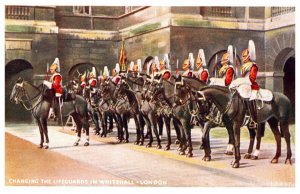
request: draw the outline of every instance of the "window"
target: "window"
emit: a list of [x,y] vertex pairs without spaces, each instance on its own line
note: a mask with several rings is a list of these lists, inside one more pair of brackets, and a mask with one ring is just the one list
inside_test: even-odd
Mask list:
[[91,6],[73,6],[73,13],[79,15],[91,15]]

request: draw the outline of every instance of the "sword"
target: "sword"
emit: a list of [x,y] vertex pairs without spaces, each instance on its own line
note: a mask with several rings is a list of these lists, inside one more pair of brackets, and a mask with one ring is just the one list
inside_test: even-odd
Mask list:
[[217,71],[216,73],[217,69],[217,59],[218,61],[217,57],[217,53],[215,59],[214,72],[216,78],[217,76]]
[[238,72],[237,61],[236,50],[236,46],[235,48],[235,54],[234,59],[235,65],[236,77],[238,77]]

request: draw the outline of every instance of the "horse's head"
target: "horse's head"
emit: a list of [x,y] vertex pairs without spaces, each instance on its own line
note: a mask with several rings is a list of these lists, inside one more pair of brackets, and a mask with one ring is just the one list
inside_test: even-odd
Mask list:
[[22,101],[21,98],[25,95],[24,82],[23,78],[19,77],[14,86],[11,93],[10,97],[10,101],[14,103],[19,104],[20,101]]
[[113,81],[109,78],[105,79],[103,79],[100,81],[99,90],[100,94],[103,99],[108,99],[113,97],[114,91],[116,87],[115,83],[113,83]]
[[124,94],[125,90],[128,90],[129,89],[129,85],[128,84],[124,78],[123,78],[117,83],[116,88],[114,91],[114,96],[118,96]]
[[75,80],[70,80],[68,83],[66,88],[69,94],[70,93],[79,94],[80,92],[80,85],[78,80],[74,79]]
[[190,97],[190,90],[191,90],[189,86],[185,84],[181,76],[182,75],[177,75],[173,78],[175,79],[174,94],[174,102],[179,105],[181,105],[185,103]]
[[149,87],[149,93],[151,101],[156,101],[160,99],[160,97],[162,97],[164,90],[163,83],[163,79],[161,75],[156,75],[158,76],[155,76],[151,83]]

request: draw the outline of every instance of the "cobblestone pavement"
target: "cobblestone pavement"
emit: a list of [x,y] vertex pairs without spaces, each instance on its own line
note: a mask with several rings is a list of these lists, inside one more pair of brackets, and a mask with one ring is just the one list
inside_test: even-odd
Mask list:
[[[97,169],[105,171],[116,177],[133,182],[137,185],[144,186],[204,186],[213,187],[218,186],[243,187],[241,186],[258,187],[264,186],[295,187],[295,149],[292,145],[293,157],[293,165],[286,165],[284,162],[286,155],[286,148],[283,138],[282,145],[282,156],[277,164],[271,164],[270,161],[275,153],[275,143],[266,143],[262,142],[260,155],[258,160],[247,160],[242,158],[240,168],[234,170],[230,164],[234,156],[228,156],[224,154],[227,142],[227,137],[223,138],[211,138],[212,158],[211,162],[205,162],[201,160],[204,154],[199,148],[200,130],[196,128],[192,130],[193,143],[194,147],[194,155],[191,159],[177,154],[177,145],[172,144],[171,150],[157,149],[155,140],[152,148],[147,148],[144,146],[138,146],[133,144],[135,137],[135,128],[131,120],[129,125],[130,133],[130,143],[116,144],[116,129],[105,138],[101,138],[92,134],[91,129],[90,142],[90,146],[87,147],[83,146],[85,139],[84,134],[78,147],[72,146],[76,139],[76,134],[67,127],[63,128],[50,125],[49,130],[50,145],[49,152],[55,152],[87,165],[92,169]],[[38,144],[40,140],[38,128],[36,125],[8,124],[6,127],[6,132],[30,142],[34,144]],[[241,141],[241,152],[243,156],[248,146],[248,141]],[[166,133],[164,132],[162,139],[162,144],[164,149],[166,141]],[[175,132],[171,131],[174,137]]]

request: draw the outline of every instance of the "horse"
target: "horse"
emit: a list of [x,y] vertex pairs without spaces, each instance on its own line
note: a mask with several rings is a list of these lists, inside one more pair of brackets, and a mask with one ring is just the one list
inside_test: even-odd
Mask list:
[[[10,101],[17,104],[21,103],[25,109],[30,111],[35,119],[39,127],[40,135],[40,141],[39,148],[49,149],[49,141],[47,123],[50,107],[53,106],[53,99],[55,96],[54,90],[45,89],[45,86],[42,84],[38,87],[35,86],[26,81],[21,78],[19,78],[16,82],[12,90],[10,97]],[[77,129],[77,139],[74,144],[74,146],[78,146],[80,141],[81,135],[81,130],[83,126],[86,130],[86,141],[83,146],[89,146],[89,126],[87,118],[88,117],[87,102],[82,96],[76,95],[75,98],[70,101],[63,102],[63,105],[60,112],[63,116],[67,116],[71,115],[74,119]]]
[[[232,168],[238,168],[241,157],[240,154],[240,129],[243,124],[247,109],[245,101],[235,89],[231,92],[223,87],[217,86],[209,86],[201,89],[200,92],[203,98],[207,101],[211,101],[216,106],[223,116],[227,121],[231,121],[233,125],[234,135],[234,145],[235,159],[232,164]],[[288,122],[291,110],[291,105],[290,101],[283,93],[273,92],[273,100],[269,103],[264,103],[264,105],[258,112],[258,119],[257,123],[264,125],[265,122],[268,122],[274,135],[276,142],[276,153],[270,163],[278,163],[279,158],[281,155],[281,136],[284,136],[287,146],[287,154],[286,158],[285,163],[291,164],[291,157],[292,155],[290,143],[290,135]],[[279,131],[278,124],[280,122],[280,129]]]
[[142,102],[142,93],[139,91],[133,91],[129,85],[127,81],[128,78],[122,77],[120,81],[117,84],[116,91],[115,89],[114,96],[116,96],[119,98],[122,96],[126,95],[127,98],[131,108],[131,117],[133,117],[136,124],[136,140],[134,143],[135,145],[139,145],[144,134],[142,132],[142,128],[143,130],[145,124],[144,120],[140,111],[140,105]]

